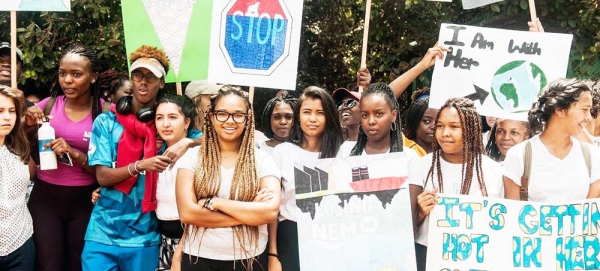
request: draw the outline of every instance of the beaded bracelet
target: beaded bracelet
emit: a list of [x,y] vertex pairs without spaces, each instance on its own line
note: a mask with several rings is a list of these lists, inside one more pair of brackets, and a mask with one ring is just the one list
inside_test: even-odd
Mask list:
[[129,165],[128,163],[127,169],[129,173],[132,177],[135,176],[137,175],[135,174],[131,171],[130,167],[132,164],[131,162]]
[[142,174],[142,172],[137,169],[137,165],[139,161],[139,160],[135,162],[134,165],[134,169],[138,174]]

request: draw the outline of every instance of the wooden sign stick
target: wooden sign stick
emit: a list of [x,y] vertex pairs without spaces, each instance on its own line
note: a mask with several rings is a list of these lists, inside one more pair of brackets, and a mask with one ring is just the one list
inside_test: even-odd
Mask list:
[[176,89],[177,95],[182,95],[182,86],[181,82],[177,81],[176,84]]
[[[366,66],[366,62],[368,45],[368,38],[370,21],[371,1],[372,0],[367,0],[364,24],[363,39],[361,61],[360,67],[363,68],[367,67]],[[359,86],[359,91],[361,94],[363,90],[362,86]]]
[[537,17],[535,5],[535,0],[529,0],[529,7],[531,19],[531,21],[535,26],[537,23]]
[[250,86],[249,89],[249,100],[251,104],[253,103],[254,91],[255,93],[255,88],[254,86]]
[[11,11],[10,13],[11,19],[10,17],[11,48],[11,87],[13,88],[17,88],[17,60],[16,45],[17,41],[16,34],[17,36],[16,27],[16,19],[17,21],[16,11]]

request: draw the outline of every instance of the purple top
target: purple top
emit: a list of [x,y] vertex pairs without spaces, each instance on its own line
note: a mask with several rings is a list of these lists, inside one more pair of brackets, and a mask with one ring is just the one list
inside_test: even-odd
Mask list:
[[[71,147],[87,155],[93,122],[91,113],[81,120],[77,122],[72,121],[67,115],[65,111],[66,97],[62,95],[57,97],[55,102],[50,112],[53,117],[50,121],[50,125],[55,129],[56,138],[64,138]],[[38,170],[37,173],[38,178],[46,182],[57,185],[70,186],[82,186],[94,184],[96,181],[94,176],[85,170],[75,161],[73,161],[73,166],[69,166],[58,162],[58,168],[54,170]],[[35,105],[43,110],[50,98],[46,98]]]

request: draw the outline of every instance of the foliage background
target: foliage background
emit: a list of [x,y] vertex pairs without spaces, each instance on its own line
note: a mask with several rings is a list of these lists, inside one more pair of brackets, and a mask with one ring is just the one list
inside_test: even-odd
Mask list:
[[[529,13],[527,0],[509,0],[470,10],[463,10],[459,0],[449,3],[444,3],[421,0],[373,0],[369,37],[369,47],[367,64],[375,81],[390,81],[412,67],[435,41],[439,31],[439,25],[444,22],[519,30],[526,30]],[[24,54],[23,76],[19,82],[20,88],[29,93],[47,96],[48,90],[57,77],[57,59],[61,49],[71,42],[79,42],[95,48],[107,68],[127,70],[120,0],[72,0],[72,12],[17,12],[18,36],[18,45]],[[298,68],[297,90],[301,90],[310,85],[316,85],[331,90],[351,84],[355,81],[355,75],[360,63],[365,0],[304,0],[302,35]],[[574,37],[570,60],[569,75],[582,78],[597,78],[600,74],[600,11],[597,0],[537,0],[537,12],[547,32],[572,33]],[[0,12],[0,40],[10,41],[9,12]],[[259,113],[261,108],[274,92],[258,90],[255,103]],[[430,70],[418,78],[411,89],[430,85]],[[411,91],[407,91],[400,100],[406,105]],[[175,90],[171,84],[167,91]]]

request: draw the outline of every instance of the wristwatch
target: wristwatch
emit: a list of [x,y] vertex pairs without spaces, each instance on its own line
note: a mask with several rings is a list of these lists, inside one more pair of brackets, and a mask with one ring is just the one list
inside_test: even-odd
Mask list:
[[211,211],[216,211],[216,210],[213,205],[212,202],[212,201],[214,197],[210,197],[212,198],[207,199],[204,205],[204,207],[210,210]]

